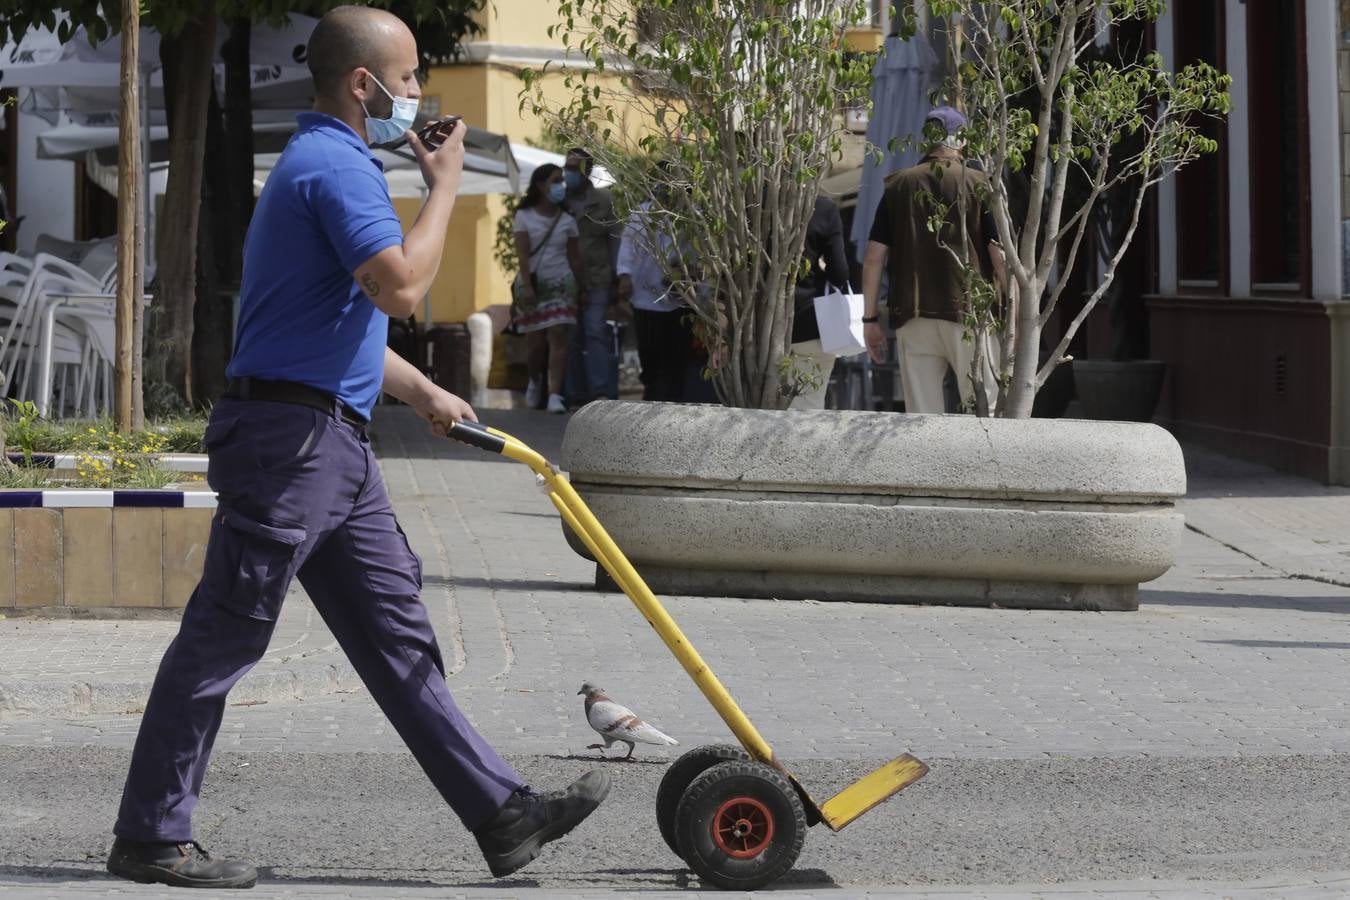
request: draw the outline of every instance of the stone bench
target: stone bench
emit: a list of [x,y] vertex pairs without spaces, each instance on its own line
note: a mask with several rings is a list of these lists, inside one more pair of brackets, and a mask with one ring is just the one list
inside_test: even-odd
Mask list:
[[[1186,493],[1181,449],[1167,431],[1149,424],[1055,420],[1014,420],[841,411],[767,411],[667,404],[599,401],[574,414],[566,430],[560,461],[578,492],[657,594],[983,605],[1026,608],[1128,610],[1138,608],[1137,587],[1170,569],[1184,521],[1174,502]],[[567,534],[573,549],[589,556],[578,538]]]

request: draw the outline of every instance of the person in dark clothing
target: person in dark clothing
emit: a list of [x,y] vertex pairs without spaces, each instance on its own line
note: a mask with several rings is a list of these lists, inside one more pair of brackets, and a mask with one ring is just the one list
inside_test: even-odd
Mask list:
[[807,229],[802,252],[810,267],[796,285],[791,351],[802,360],[809,376],[816,367],[819,371],[819,384],[795,397],[789,407],[795,409],[820,409],[824,407],[824,399],[835,356],[823,351],[814,308],[814,298],[824,295],[830,286],[841,291],[846,289],[849,272],[844,241],[842,221],[838,205],[827,197],[818,195]]

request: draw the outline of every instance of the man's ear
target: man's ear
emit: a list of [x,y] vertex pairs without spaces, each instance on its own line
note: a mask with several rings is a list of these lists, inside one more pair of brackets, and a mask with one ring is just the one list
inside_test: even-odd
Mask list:
[[355,98],[364,104],[373,98],[373,94],[376,90],[374,82],[366,68],[358,67],[348,75],[349,89]]

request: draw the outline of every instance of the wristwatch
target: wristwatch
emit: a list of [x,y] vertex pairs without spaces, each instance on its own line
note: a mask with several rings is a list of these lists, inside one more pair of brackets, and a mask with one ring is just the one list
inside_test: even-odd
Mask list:
[[865,324],[874,324],[879,322],[879,315],[874,315],[872,316],[863,316],[860,320]]

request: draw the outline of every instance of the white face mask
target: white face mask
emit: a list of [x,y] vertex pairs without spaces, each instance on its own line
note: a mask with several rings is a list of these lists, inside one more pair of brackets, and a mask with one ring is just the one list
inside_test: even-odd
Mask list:
[[420,103],[418,99],[412,98],[394,97],[373,74],[369,73],[371,78],[392,101],[392,111],[388,118],[377,118],[371,117],[363,102],[362,106],[366,113],[365,125],[368,144],[387,144],[399,138],[413,125]]

